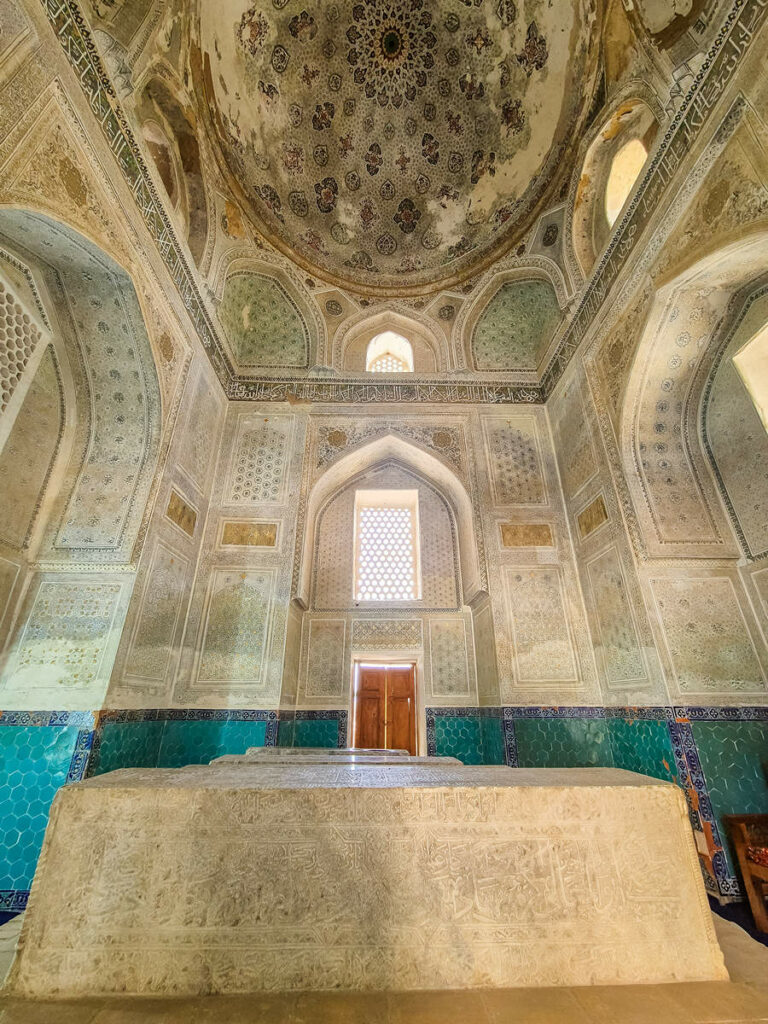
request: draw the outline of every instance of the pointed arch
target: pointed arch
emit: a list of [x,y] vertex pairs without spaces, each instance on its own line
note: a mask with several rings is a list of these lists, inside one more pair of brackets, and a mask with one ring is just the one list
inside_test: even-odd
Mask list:
[[479,593],[481,579],[475,534],[477,528],[470,498],[463,483],[450,468],[429,452],[394,434],[388,433],[339,458],[315,483],[308,497],[302,550],[305,554],[299,574],[297,596],[306,607],[309,603],[311,575],[318,516],[321,510],[335,494],[345,489],[351,479],[385,462],[395,462],[424,480],[435,489],[444,500],[453,515],[457,537],[461,574],[463,603],[468,606]]
[[[657,292],[632,363],[621,414],[620,433],[624,467],[639,526],[639,541],[649,557],[739,557],[737,534],[730,528],[726,511],[728,503],[706,433],[713,426],[712,417],[701,419],[723,341],[723,321],[739,292],[764,270],[765,232],[757,232],[747,238],[714,251],[690,264]],[[730,429],[735,423],[735,398],[728,406],[727,421],[722,415],[717,429]]]
[[412,310],[404,311],[388,307],[373,314],[366,310],[356,314],[338,327],[333,344],[332,366],[340,372],[366,372],[366,349],[372,338],[389,330],[406,338],[413,348],[413,368],[415,373],[429,373],[446,371],[451,368],[447,342],[439,337],[433,322]]

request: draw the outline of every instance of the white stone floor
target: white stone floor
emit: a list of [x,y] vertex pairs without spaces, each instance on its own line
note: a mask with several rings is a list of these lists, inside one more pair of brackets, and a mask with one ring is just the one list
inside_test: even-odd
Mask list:
[[[701,984],[509,990],[366,995],[320,993],[279,996],[249,996],[167,1000],[110,998],[64,1002],[26,1002],[0,996],[0,1024],[555,1024],[751,1024],[768,1021],[768,948],[754,941],[738,926],[715,916],[715,926],[732,981]],[[0,928],[0,979],[7,971],[20,926],[20,917]]]

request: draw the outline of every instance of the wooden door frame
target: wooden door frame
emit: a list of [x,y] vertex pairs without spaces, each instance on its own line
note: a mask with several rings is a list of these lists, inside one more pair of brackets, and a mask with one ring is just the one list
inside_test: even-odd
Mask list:
[[422,683],[424,676],[423,653],[414,651],[405,654],[389,651],[360,651],[356,650],[352,656],[350,683],[350,692],[348,718],[350,725],[350,744],[355,721],[355,679],[358,664],[366,664],[387,667],[391,665],[401,665],[414,666],[414,700],[416,755],[425,755],[427,751],[425,706],[423,702],[423,687]]

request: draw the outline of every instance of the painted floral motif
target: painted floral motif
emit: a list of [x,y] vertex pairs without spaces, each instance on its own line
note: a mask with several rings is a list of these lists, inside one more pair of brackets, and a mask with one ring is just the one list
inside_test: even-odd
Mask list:
[[545,38],[539,34],[536,22],[531,22],[528,27],[525,45],[521,53],[517,54],[516,59],[518,64],[523,67],[528,77],[536,70],[541,70],[547,62],[548,54]]
[[514,135],[519,133],[524,126],[526,118],[519,99],[505,102],[502,108],[502,123],[506,129],[507,135]]
[[353,70],[353,81],[362,88],[366,97],[373,99],[382,107],[393,106],[396,110],[406,102],[414,102],[419,92],[427,86],[430,72],[435,64],[434,51],[437,45],[437,37],[432,27],[432,15],[423,0],[412,0],[408,3],[383,2],[379,0],[365,0],[355,4],[352,10],[353,23],[347,28],[346,38],[351,45],[346,56],[347,63]]
[[314,17],[310,16],[306,10],[302,10],[300,14],[293,17],[289,23],[289,31],[292,36],[301,41],[314,39],[317,33],[317,27]]
[[257,8],[256,4],[243,13],[237,29],[237,37],[241,47],[248,55],[255,56],[262,48],[269,30],[269,24],[265,16]]
[[321,131],[331,127],[335,112],[334,104],[329,102],[316,105],[312,121],[313,128],[318,131]]
[[403,232],[408,234],[414,231],[421,216],[421,211],[416,207],[411,199],[406,198],[400,202],[397,212],[393,218]]
[[372,143],[367,152],[365,158],[365,162],[368,173],[373,176],[379,173],[383,160],[381,153],[381,146],[377,143]]
[[320,183],[316,183],[314,187],[318,209],[323,213],[329,213],[335,208],[338,194],[338,187],[337,183],[333,177],[326,177]]

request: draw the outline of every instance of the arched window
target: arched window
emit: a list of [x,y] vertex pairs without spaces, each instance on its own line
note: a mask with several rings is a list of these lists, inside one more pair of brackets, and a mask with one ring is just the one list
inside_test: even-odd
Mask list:
[[605,210],[608,223],[612,227],[619,215],[644,165],[648,155],[646,147],[640,139],[633,139],[625,144],[616,154],[612,162],[605,193]]
[[368,345],[366,355],[366,368],[368,372],[388,373],[413,372],[413,352],[411,344],[402,336],[392,331],[385,331],[371,339]]
[[766,325],[733,356],[733,363],[737,370],[767,431],[768,431],[768,325]]

